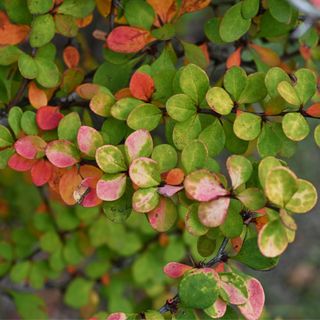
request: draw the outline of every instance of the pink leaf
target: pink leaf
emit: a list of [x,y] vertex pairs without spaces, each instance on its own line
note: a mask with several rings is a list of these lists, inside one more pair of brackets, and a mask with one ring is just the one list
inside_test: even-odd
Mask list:
[[126,174],[122,173],[120,174],[107,174],[103,176],[102,177],[98,182],[97,185],[97,194],[98,198],[104,201],[114,201],[118,199],[124,194],[126,186]]
[[248,296],[249,294],[247,302],[243,305],[239,306],[238,307],[240,311],[247,320],[255,320],[259,319],[262,313],[265,301],[265,296],[263,288],[261,284],[257,279],[253,278],[249,278],[247,282]]
[[199,220],[200,220],[202,224],[208,227],[216,227],[221,225],[225,221],[227,214],[230,201],[230,198],[226,197],[224,197],[208,202],[204,202],[200,203],[198,211]]
[[25,136],[16,141],[15,145],[14,146],[17,153],[23,157],[27,159],[35,159],[43,156],[44,154],[45,148],[47,144],[44,140],[37,136]]
[[191,173],[187,175],[184,181],[184,185],[187,195],[193,199],[198,201],[203,202],[209,201],[228,194],[228,191],[221,186],[218,176],[205,169],[201,169]]
[[37,160],[34,160],[26,159],[21,156],[17,154],[13,154],[10,158],[8,162],[8,166],[12,169],[16,171],[23,172],[30,170],[36,161]]
[[170,262],[163,269],[165,274],[171,278],[179,278],[183,276],[185,272],[186,272],[192,269],[192,267],[181,263],[175,262]]
[[46,151],[46,155],[49,161],[54,165],[59,168],[64,168],[69,167],[79,162],[80,160],[80,156],[78,151],[74,144],[69,141],[65,140],[57,140],[50,142],[47,146]]
[[127,318],[126,314],[121,312],[116,312],[118,313],[113,313],[108,316],[106,320],[126,320]]
[[97,148],[103,145],[103,139],[100,133],[95,129],[91,127],[87,126],[81,126],[78,131],[77,137],[77,141],[80,151],[85,154],[91,157],[94,157]]
[[166,185],[162,187],[159,187],[158,189],[158,193],[166,197],[171,197],[175,194],[180,191],[185,187],[181,186],[176,186]]
[[136,71],[131,78],[129,86],[131,93],[135,98],[146,101],[149,101],[154,91],[154,81],[151,76],[145,73],[138,71]]
[[40,108],[39,108],[36,115],[36,122],[40,129],[45,130],[52,130],[58,127],[58,125],[63,116],[64,115],[59,112],[59,107],[44,106]]
[[53,172],[53,168],[52,164],[48,161],[43,159],[39,159],[33,166],[31,170],[31,176],[33,183],[37,186],[41,186],[45,184],[49,181],[51,177]]
[[152,153],[153,147],[153,141],[151,135],[148,131],[144,129],[140,129],[140,130],[135,131],[128,136],[125,142],[125,148],[126,154],[130,163],[135,159],[139,157],[148,157]]
[[83,180],[79,186],[74,192],[74,197],[77,201],[80,204],[84,207],[93,207],[97,206],[102,203],[102,200],[97,197],[96,188],[96,186],[98,178],[94,177],[88,177]]

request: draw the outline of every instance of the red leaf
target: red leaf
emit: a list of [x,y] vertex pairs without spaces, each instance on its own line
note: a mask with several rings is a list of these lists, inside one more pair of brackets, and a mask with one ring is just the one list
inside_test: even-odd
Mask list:
[[34,159],[42,157],[44,154],[45,149],[46,145],[47,145],[45,141],[38,136],[26,136],[17,140],[14,146],[17,153],[23,157],[27,159]]
[[68,68],[74,68],[78,66],[80,60],[80,56],[79,52],[76,48],[72,46],[69,46],[65,48],[63,52],[63,59]]
[[100,179],[96,177],[87,177],[89,178],[85,178],[74,192],[74,197],[77,201],[80,204],[84,207],[93,207],[97,206],[102,203],[102,200],[97,197],[96,189],[97,181]]
[[238,66],[238,68],[241,64],[241,57],[242,47],[239,47],[229,56],[226,62],[226,66],[228,70],[229,69],[234,66]]
[[21,156],[17,154],[15,154],[11,156],[8,162],[8,166],[12,169],[16,171],[23,172],[30,170],[36,161],[37,160],[34,160],[26,159]]
[[119,312],[115,313],[113,313],[108,316],[106,320],[125,320],[127,319],[127,315],[126,317],[125,313]]
[[185,272],[192,269],[192,267],[181,263],[174,262],[170,262],[163,269],[165,274],[171,278],[178,278],[183,276]]
[[108,36],[106,42],[108,47],[112,50],[117,52],[128,53],[135,53],[146,47],[144,46],[155,39],[152,36],[149,31],[142,29],[134,27],[124,26],[120,26],[112,30],[112,31]]
[[31,176],[33,183],[37,186],[41,186],[47,183],[50,179],[52,175],[53,171],[53,167],[51,163],[46,160],[42,159],[39,159],[33,166],[31,170]]
[[36,115],[36,121],[40,129],[45,130],[52,130],[58,127],[58,125],[63,116],[64,115],[59,112],[59,107],[44,106],[44,107],[39,108]]
[[142,72],[136,71],[131,78],[129,87],[130,87],[131,94],[136,98],[141,100],[148,101],[151,97],[154,91],[154,82],[150,75],[147,74]]
[[306,112],[307,114],[313,117],[320,118],[320,103],[316,103],[314,104],[307,109]]

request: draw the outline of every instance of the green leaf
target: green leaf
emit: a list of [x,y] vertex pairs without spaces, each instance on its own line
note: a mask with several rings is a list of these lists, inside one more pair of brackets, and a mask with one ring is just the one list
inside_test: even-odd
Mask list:
[[58,135],[59,139],[72,141],[72,142],[76,141],[78,131],[81,125],[81,121],[78,113],[76,112],[71,112],[61,119],[59,123],[58,129]]
[[287,234],[285,228],[279,219],[272,221],[263,226],[258,235],[258,245],[260,250],[263,255],[267,257],[272,258],[276,257],[280,255],[284,252],[288,245],[288,241]]
[[18,47],[10,45],[11,46],[4,46],[0,47],[0,65],[4,65],[5,66],[10,65],[18,61],[19,56],[23,53]]
[[31,14],[43,14],[48,12],[53,6],[53,0],[28,0],[27,2],[29,10]]
[[12,136],[10,132],[5,126],[1,125],[0,126],[0,148],[3,148],[8,147],[12,145],[14,141]]
[[181,155],[181,162],[187,174],[195,170],[200,169],[203,167],[208,155],[208,152],[206,147],[205,144],[200,141],[195,140],[183,148]]
[[14,148],[7,148],[5,149],[0,151],[0,169],[2,170],[6,168],[8,163],[9,159],[15,152]]
[[222,115],[227,115],[230,113],[234,106],[234,104],[231,98],[227,92],[223,89],[219,87],[214,87],[210,89],[209,90],[206,95],[206,99],[209,105],[213,110]]
[[137,99],[133,98],[125,98],[118,100],[111,108],[111,115],[115,118],[119,120],[127,120],[128,116],[133,109],[138,106],[143,104],[143,102]]
[[179,285],[179,296],[183,305],[190,308],[205,309],[212,305],[218,297],[218,291],[217,282],[212,272],[210,271],[198,270],[194,270],[189,272],[184,276]]
[[114,145],[118,145],[124,138],[127,133],[128,129],[125,122],[121,121],[118,120],[112,117],[111,117],[104,121],[104,122],[101,129],[101,133],[106,143]]
[[176,123],[174,127],[173,132],[172,138],[175,146],[178,150],[181,150],[193,140],[196,139],[201,131],[201,123],[198,115],[195,115],[183,122]]
[[245,112],[241,112],[241,113],[237,115],[233,126],[234,133],[235,133],[237,137],[241,139],[246,141],[250,141],[255,139],[259,136],[261,129],[261,117],[258,116],[252,113]]
[[46,88],[50,88],[54,87],[58,85],[60,80],[60,74],[58,69],[55,63],[51,61],[44,58],[36,57],[35,60],[37,64],[38,68],[38,75],[36,78],[37,82],[41,85]]
[[225,133],[221,124],[219,120],[215,119],[212,124],[207,127],[201,132],[199,136],[199,140],[205,144],[208,151],[209,157],[213,157],[219,154],[223,149],[225,145],[226,137]]
[[41,249],[47,252],[53,253],[56,250],[62,245],[60,239],[58,235],[55,231],[49,231],[47,232],[41,236],[40,241],[40,245]]
[[277,258],[268,258],[262,255],[258,247],[257,241],[257,237],[252,237],[245,239],[240,251],[236,256],[231,258],[242,263],[254,269],[259,270],[269,270],[275,267],[278,263],[279,259]]
[[54,18],[56,30],[56,32],[66,37],[75,37],[78,33],[79,27],[78,27],[76,18],[70,15],[60,14],[56,14]]
[[285,81],[281,81],[278,85],[277,88],[278,92],[283,99],[290,104],[294,105],[295,106],[299,106],[301,103],[297,92],[293,86],[289,82]]
[[5,9],[6,13],[9,17],[11,22],[15,24],[30,24],[31,20],[32,20],[32,16],[29,12],[27,5],[27,1],[25,0],[4,0],[0,3],[4,6],[3,9]]
[[184,94],[176,94],[171,97],[167,100],[166,107],[168,113],[171,118],[177,121],[182,122],[187,120],[197,112],[197,110],[195,104],[191,98],[188,95]]
[[150,131],[154,130],[159,124],[160,121],[162,117],[162,113],[160,109],[154,105],[152,104],[143,104],[134,108],[130,113],[127,120],[127,123],[130,128],[134,130],[143,129]]
[[174,147],[168,144],[160,144],[155,147],[152,152],[151,158],[157,162],[161,174],[162,173],[168,171],[176,167],[178,159],[178,156],[176,151]]
[[179,81],[182,92],[191,97],[194,102],[198,105],[202,102],[209,88],[209,79],[205,71],[201,69],[201,68],[194,64],[189,64],[183,68],[181,72]]
[[107,173],[111,173],[111,174],[120,172],[128,170],[127,169],[127,168],[123,154],[118,147],[111,145],[105,145],[99,148],[98,148],[95,155],[97,163],[101,170]]
[[279,84],[280,83],[284,81],[290,83],[290,78],[288,74],[282,69],[278,67],[274,67],[269,69],[265,77],[265,84],[267,88],[268,92],[271,97],[275,97],[279,96],[279,93],[277,88]]
[[153,29],[151,33],[156,39],[163,40],[169,40],[173,38],[175,36],[176,32],[176,28],[174,24],[168,23],[166,25],[165,23],[162,27],[155,29]]
[[206,234],[209,229],[200,222],[198,215],[198,206],[197,204],[193,204],[188,207],[188,210],[185,217],[185,226],[187,231],[191,234],[195,236],[200,236]]
[[235,135],[232,122],[231,122],[227,120],[223,120],[222,122],[223,124],[223,128],[226,136],[225,145],[228,151],[234,154],[241,154],[245,152],[247,150],[248,146],[248,142],[240,139]]
[[243,18],[248,19],[252,18],[258,14],[260,2],[259,0],[243,0],[242,4],[241,11]]
[[128,0],[130,1],[126,2],[125,9],[125,17],[128,22],[131,26],[134,26],[142,28],[148,30],[150,29],[153,23],[155,18],[155,14],[153,9],[146,1],[142,0]]
[[220,35],[219,30],[220,23],[222,19],[217,17],[215,17],[207,21],[204,28],[205,34],[211,42],[218,44],[221,44],[225,43],[222,39]]
[[130,166],[129,170],[129,174],[132,181],[137,185],[142,188],[147,188],[156,186],[160,183],[161,179],[159,169],[157,164],[154,160],[147,158],[138,158],[134,160]]
[[199,254],[203,257],[207,257],[211,256],[214,252],[216,248],[216,243],[217,241],[208,237],[205,235],[201,236],[197,239],[197,250]]
[[108,201],[103,203],[103,209],[104,213],[108,219],[115,223],[122,223],[130,216],[132,209],[132,204],[131,200],[132,196],[132,191],[131,189],[127,187],[126,191],[122,197],[117,200],[113,201]]
[[320,125],[319,125],[315,128],[314,133],[314,139],[318,147],[320,147]]
[[247,80],[246,85],[239,98],[238,103],[240,104],[257,102],[264,99],[267,94],[267,90],[264,83],[265,79],[265,74],[263,73],[258,72],[252,74],[247,77]]
[[31,265],[30,261],[21,261],[23,262],[18,262],[14,264],[10,272],[10,279],[15,283],[21,283],[27,280],[27,278],[29,274]]
[[95,1],[93,0],[88,0],[84,1],[80,0],[64,0],[62,4],[58,7],[58,13],[67,14],[71,15],[77,18],[83,18],[89,15],[94,9],[95,5]]
[[289,24],[291,20],[293,12],[293,10],[292,5],[287,2],[287,0],[269,0],[268,3],[269,10],[271,15],[278,21],[282,23]]
[[46,306],[44,302],[41,298],[36,295],[28,293],[12,291],[11,294],[12,295],[18,312],[21,317],[26,320],[29,319],[48,319],[48,316],[45,310]]
[[274,167],[269,173],[266,177],[265,184],[265,191],[266,195],[269,199],[272,202],[280,207],[284,208],[289,201],[297,190],[298,190],[298,186],[297,179],[294,173],[287,168],[283,167]]
[[229,238],[235,238],[241,235],[243,228],[243,220],[241,215],[240,214],[242,207],[240,202],[234,199],[231,199],[230,202],[226,219],[223,224],[219,227],[224,236],[228,237]]
[[32,27],[30,35],[30,45],[35,48],[37,48],[42,46],[50,42],[54,36],[55,34],[55,24],[53,18],[50,14],[45,14],[47,15],[43,15],[37,16],[35,17],[32,23]]
[[251,20],[243,18],[241,11],[242,4],[241,2],[236,4],[229,8],[223,17],[219,29],[220,35],[222,39],[226,42],[232,42],[239,39],[242,36],[249,30],[251,24]]
[[308,123],[304,117],[299,113],[295,113],[291,112],[293,113],[288,113],[283,117],[282,122],[282,128],[286,136],[290,139],[294,141],[300,141],[306,138],[310,132],[310,128]]
[[28,135],[37,135],[38,133],[38,127],[36,121],[36,115],[34,112],[30,111],[25,111],[22,116],[21,119],[21,129]]
[[233,189],[236,189],[241,185],[247,182],[251,176],[253,169],[251,162],[245,157],[243,156],[235,155],[231,155],[227,160],[226,167],[227,165],[228,172],[231,179]]
[[206,58],[203,52],[200,47],[194,44],[183,41],[180,42],[182,43],[184,50],[185,56],[189,63],[192,63],[204,69],[207,67],[208,63]]
[[134,192],[132,199],[132,205],[133,209],[137,212],[145,213],[149,212],[154,209],[158,205],[160,198],[160,197],[157,191],[157,188],[147,188],[145,189],[140,189]]
[[30,56],[26,54],[21,54],[18,60],[18,66],[22,76],[25,78],[29,79],[33,79],[37,77],[38,73],[38,68],[37,64],[34,59]]
[[302,179],[298,179],[297,181],[298,189],[293,195],[285,207],[289,210],[295,213],[305,213],[309,211],[316,205],[318,197],[316,188],[308,181]]
[[244,205],[246,207],[250,210],[254,211],[258,210],[262,208],[266,205],[266,199],[263,192],[260,189],[256,188],[248,188],[237,195],[237,197]]
[[264,188],[265,188],[265,184],[267,176],[272,169],[276,167],[281,167],[282,165],[282,163],[277,159],[274,157],[270,156],[261,160],[261,161],[258,168],[258,174],[261,186]]
[[68,305],[74,308],[79,308],[84,306],[88,304],[89,300],[90,293],[92,289],[93,285],[93,282],[80,277],[79,277],[75,279],[68,285],[64,298],[64,302]]
[[236,66],[231,68],[225,73],[223,81],[225,89],[226,89],[235,101],[238,101],[242,92],[245,88],[247,84],[248,79],[247,78],[246,72],[241,68]]
[[297,81],[296,85],[294,87],[297,93],[302,104],[305,104],[313,97],[317,90],[317,80],[315,74],[315,73],[308,69],[302,68],[295,72],[294,75],[296,77]]
[[277,155],[280,150],[281,150],[282,144],[281,138],[278,136],[274,123],[270,123],[266,122],[268,123],[263,123],[263,125],[261,133],[259,136],[257,143],[257,149],[261,157],[273,156]]

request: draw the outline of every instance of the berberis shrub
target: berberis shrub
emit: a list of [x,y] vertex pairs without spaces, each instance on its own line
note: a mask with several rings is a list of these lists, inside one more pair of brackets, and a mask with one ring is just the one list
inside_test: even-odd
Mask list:
[[[273,269],[290,243],[294,241],[297,230],[295,215],[309,212],[317,203],[317,191],[311,183],[297,176],[286,163],[286,158],[293,156],[297,144],[311,134],[320,115],[320,95],[317,85],[320,53],[318,29],[311,24],[317,16],[319,1],[253,0],[232,1],[204,0],[2,0],[0,4],[0,96],[1,104],[0,147],[0,166],[2,170],[0,257],[1,292],[14,302],[17,311],[24,319],[43,319],[51,315],[39,290],[48,288],[60,290],[65,305],[79,310],[79,317],[95,319],[232,319],[242,317],[251,320],[262,318],[265,295],[259,280],[243,272],[243,265],[259,270]],[[320,124],[313,130],[315,143],[320,146]]]

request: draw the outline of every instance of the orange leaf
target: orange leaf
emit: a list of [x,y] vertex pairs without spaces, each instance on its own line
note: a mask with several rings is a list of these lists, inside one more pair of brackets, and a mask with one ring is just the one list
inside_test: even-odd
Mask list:
[[68,68],[74,68],[78,66],[80,60],[80,56],[79,52],[76,48],[72,46],[69,46],[65,48],[63,52],[63,59]]
[[88,100],[92,99],[94,95],[96,95],[100,89],[99,85],[94,84],[90,83],[86,83],[78,86],[76,89],[77,94],[82,98]]
[[200,10],[206,8],[211,2],[211,0],[183,0],[182,6],[181,9],[181,13],[185,13],[186,12],[188,13]]
[[93,19],[93,15],[91,13],[90,15],[83,18],[80,18],[76,20],[76,23],[79,28],[83,28],[87,26],[91,23]]
[[30,30],[30,27],[26,25],[19,25],[11,24],[7,16],[4,12],[0,11],[0,45],[14,45],[18,44],[24,40],[27,36]]
[[110,13],[111,12],[111,8],[112,0],[95,0],[97,8],[99,12],[103,17],[107,17]]
[[276,52],[269,48],[263,47],[252,43],[248,45],[256,51],[263,63],[267,64],[269,66],[273,67],[278,66],[281,62],[279,55]]
[[304,60],[306,60],[306,61],[311,59],[311,50],[308,46],[304,45],[301,45],[299,49],[300,53]]
[[205,57],[207,64],[211,63],[210,62],[210,58],[209,54],[208,47],[207,43],[202,43],[204,44],[199,45],[199,47],[203,53]]
[[178,168],[174,168],[163,174],[165,182],[169,185],[179,185],[183,182],[184,178],[184,173],[182,169]]
[[311,116],[318,118],[320,118],[320,103],[315,103],[306,110],[306,113]]
[[59,185],[59,190],[61,197],[65,203],[69,205],[73,205],[76,204],[76,200],[74,198],[74,192],[82,181],[82,179],[78,172],[77,168],[74,166],[63,175],[60,180]]
[[226,66],[228,70],[229,69],[234,66],[235,66],[239,67],[241,64],[241,57],[242,47],[239,47],[229,56],[226,62]]
[[161,24],[160,22],[164,23],[164,24],[170,21],[173,17],[175,13],[176,6],[174,0],[160,0],[162,1],[156,0],[147,0],[147,1],[152,7],[161,21],[156,22],[155,25],[159,27]]
[[108,36],[106,42],[107,46],[112,50],[116,52],[127,53],[135,53],[139,51],[145,47],[149,43],[155,40],[152,36],[150,32],[146,30],[134,27],[124,26],[120,26],[112,30],[112,31]]
[[28,87],[28,98],[30,103],[33,107],[37,109],[48,104],[48,99],[44,90],[38,88],[35,82],[30,82],[29,86]]
[[50,189],[56,193],[59,194],[59,184],[61,177],[69,170],[64,168],[59,168],[54,166],[53,169],[53,171],[50,179],[48,182]]
[[79,170],[79,174],[80,174],[82,178],[86,178],[90,177],[92,178],[96,178],[99,180],[103,174],[103,172],[98,168],[94,166],[90,165],[82,165]]
[[125,88],[121,89],[115,93],[115,96],[116,100],[120,100],[120,99],[128,97],[132,97],[132,95],[130,89],[131,88]]
[[154,82],[150,75],[147,74],[142,72],[136,71],[131,78],[129,86],[130,88],[131,94],[136,98],[141,100],[148,101],[151,97],[154,91]]

